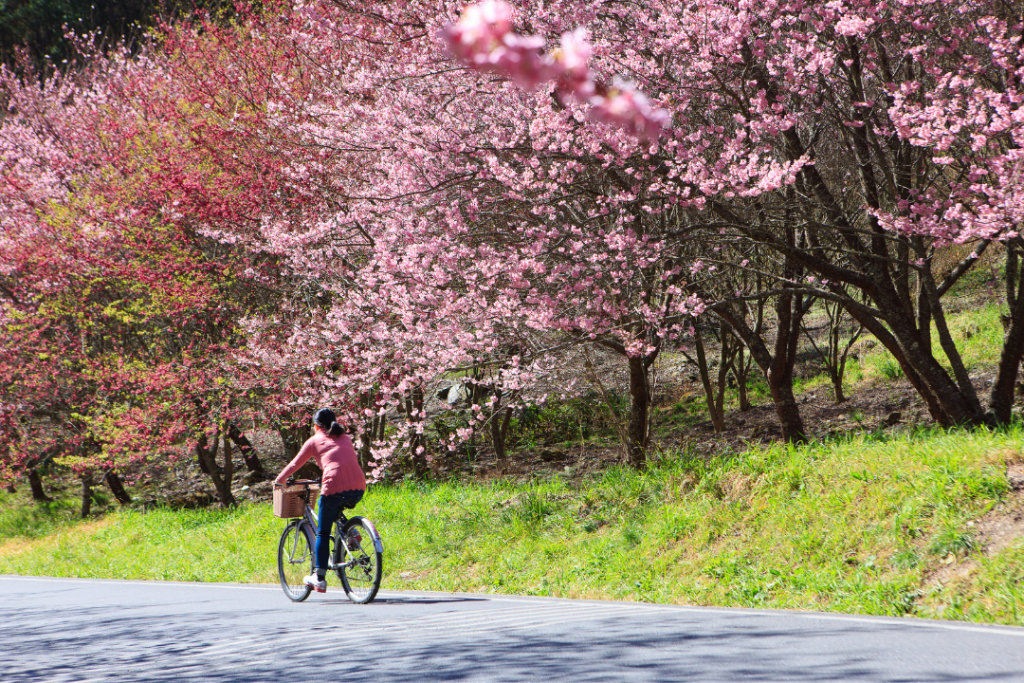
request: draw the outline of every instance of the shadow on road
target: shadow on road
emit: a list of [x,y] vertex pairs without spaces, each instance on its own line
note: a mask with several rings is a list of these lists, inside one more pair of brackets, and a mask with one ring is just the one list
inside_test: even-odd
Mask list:
[[[64,682],[87,680],[237,683],[266,680],[282,683],[328,680],[393,682],[566,680],[605,681],[888,681],[906,683],[1024,680],[1024,670],[1009,670],[999,665],[957,669],[958,649],[973,647],[972,634],[949,632],[949,641],[960,645],[934,661],[920,661],[926,642],[944,634],[923,629],[909,635],[902,625],[852,623],[830,629],[806,620],[791,628],[746,614],[714,618],[691,613],[640,615],[637,619],[613,618],[584,619],[549,627],[545,633],[514,626],[493,628],[487,609],[433,611],[433,622],[417,610],[396,619],[389,615],[392,608],[488,601],[461,596],[435,597],[389,597],[372,606],[336,611],[327,622],[322,607],[336,609],[343,597],[298,609],[257,607],[225,611],[216,599],[168,604],[135,604],[114,610],[107,606],[9,610],[0,606],[0,640],[4,655],[0,663],[0,680],[10,683]],[[531,606],[522,605],[523,616],[529,615]]]
[[402,606],[468,603],[487,603],[487,598],[476,598],[465,596],[439,597],[420,597],[416,596],[404,597],[378,597],[369,605],[355,605],[346,597],[342,596],[338,597],[321,597],[314,604],[331,606],[344,605],[369,609],[381,606],[396,605]]

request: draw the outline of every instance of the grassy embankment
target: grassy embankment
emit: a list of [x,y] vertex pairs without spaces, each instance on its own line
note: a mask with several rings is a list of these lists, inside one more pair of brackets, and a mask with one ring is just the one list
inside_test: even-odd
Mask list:
[[[1004,432],[882,434],[800,448],[772,447],[710,462],[667,454],[644,474],[617,468],[581,482],[558,476],[531,482],[415,484],[373,489],[360,508],[380,526],[386,547],[385,587],[620,599],[692,604],[820,610],[870,614],[931,616],[1024,625],[1024,538],[991,555],[980,545],[974,520],[999,511],[1012,497],[1005,472],[1007,462],[1021,462],[1024,434],[1019,427]],[[0,494],[0,573],[205,581],[276,582],[274,553],[281,524],[266,505],[249,505],[233,510],[119,512],[86,523],[75,522],[73,504],[36,507],[19,494]],[[942,586],[933,576],[941,567],[953,578]]]

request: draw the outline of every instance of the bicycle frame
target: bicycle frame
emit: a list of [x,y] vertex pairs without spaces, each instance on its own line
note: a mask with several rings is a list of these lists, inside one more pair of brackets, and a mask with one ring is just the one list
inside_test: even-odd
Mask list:
[[[338,517],[334,524],[334,528],[331,538],[336,546],[340,544],[345,549],[346,561],[336,565],[333,560],[334,552],[329,553],[327,570],[334,571],[352,566],[354,558],[343,537],[342,530],[349,520],[343,511],[339,510]],[[306,503],[302,523],[308,524],[312,530],[314,538],[319,535],[318,515],[308,501],[309,489],[307,485],[306,492]],[[296,545],[299,539],[297,534],[295,540]],[[297,548],[292,548],[294,553]]]

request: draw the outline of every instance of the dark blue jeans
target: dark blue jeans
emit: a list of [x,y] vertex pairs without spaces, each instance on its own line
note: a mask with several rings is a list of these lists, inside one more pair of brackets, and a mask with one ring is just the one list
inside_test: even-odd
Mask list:
[[319,497],[318,531],[315,546],[317,575],[325,576],[329,562],[330,542],[331,531],[341,509],[354,507],[362,498],[365,491],[357,490],[350,490]]

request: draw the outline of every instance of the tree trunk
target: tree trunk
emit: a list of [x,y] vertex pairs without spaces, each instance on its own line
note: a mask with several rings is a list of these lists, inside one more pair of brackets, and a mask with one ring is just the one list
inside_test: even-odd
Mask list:
[[6,487],[6,491],[9,493],[13,494],[17,493],[17,489],[15,484],[12,480]]
[[828,343],[828,369],[834,392],[835,403],[841,403],[845,401],[845,396],[843,388],[843,375],[845,367],[845,353],[841,356],[840,345],[842,314],[842,309],[835,305],[834,312],[834,319],[830,316],[830,323]]
[[842,375],[840,374],[834,374],[831,380],[834,392],[834,398],[836,403],[842,403],[846,401],[845,392],[844,394]]
[[302,446],[309,437],[311,432],[311,428],[307,423],[302,425],[289,427],[278,427],[278,432],[281,439],[285,457],[289,462],[295,458]]
[[52,502],[53,498],[50,497],[45,493],[40,475],[34,468],[28,471],[27,477],[29,482],[33,500],[37,502]]
[[228,495],[231,499],[231,505],[235,504],[231,489],[233,481],[234,469],[234,464],[232,448],[228,433],[228,427],[226,424],[225,428],[223,444],[224,450],[224,480]]
[[[201,462],[205,462],[221,503],[222,507],[231,507],[237,504],[231,490],[231,477],[233,467],[231,463],[230,452],[226,453],[226,465],[224,473],[226,477],[221,475],[216,459],[220,441],[220,429],[215,432],[211,447],[205,432],[201,435],[196,444],[197,455]],[[225,444],[229,443],[225,439]]]
[[745,344],[755,362],[766,378],[783,436],[787,441],[800,442],[806,441],[805,430],[792,388],[793,368],[795,364],[795,349],[800,322],[794,316],[802,316],[804,312],[791,310],[795,297],[789,294],[781,294],[776,304],[778,323],[774,352],[770,352],[761,334],[751,329],[743,315],[727,306],[713,308],[718,316],[728,323],[732,330]]
[[835,329],[830,331],[829,348],[829,352],[831,359],[828,366],[829,376],[833,387],[834,399],[837,404],[845,402],[846,398],[843,385],[847,355],[850,347],[848,344],[846,349],[840,350],[840,330],[837,325]]
[[[197,463],[199,468],[202,473],[212,477],[215,472],[220,477],[220,472],[219,467],[215,461],[212,464],[204,458],[197,452]],[[212,466],[214,469],[210,470]]]
[[649,437],[649,421],[648,416],[651,399],[648,374],[648,370],[642,357],[630,357],[628,360],[629,374],[630,409],[627,427],[628,448],[626,455],[628,464],[637,469],[643,468],[646,461],[646,453]]
[[737,382],[739,409],[742,413],[748,411],[752,408],[748,393],[749,371],[749,361],[746,356],[745,347],[741,342],[738,352],[738,359],[735,369],[735,374]]
[[[922,385],[926,387],[941,411],[939,423],[945,427],[980,424],[983,420],[983,416],[978,409],[974,408],[968,398],[930,352],[924,350],[919,335],[904,319],[891,316],[887,321],[894,336],[898,342],[905,362],[914,370]],[[904,370],[909,379],[910,374],[904,365]]]
[[261,461],[255,448],[244,433],[234,424],[230,422],[227,434],[238,449],[244,460],[247,470],[255,474],[260,478],[265,478],[265,472]]
[[508,429],[513,411],[512,406],[504,408],[500,417],[496,415],[492,420],[491,429],[492,439],[495,449],[496,458],[499,464],[503,466],[507,463],[507,455],[506,444]]
[[369,470],[369,465],[372,453],[372,434],[374,431],[374,420],[377,418],[372,418],[369,424],[364,424],[364,428],[359,437],[359,443],[358,458],[359,464],[364,473]]
[[93,500],[92,491],[94,483],[92,471],[88,471],[82,475],[81,482],[81,518],[86,518],[90,514]]
[[386,417],[377,413],[377,406],[375,400],[376,392],[368,391],[361,394],[359,404],[361,408],[372,412],[370,419],[363,422],[361,431],[359,435],[359,448],[357,454],[360,466],[366,474],[371,470],[372,450],[373,442],[383,440],[383,434],[378,438],[378,432],[383,430],[381,426]]
[[949,419],[935,394],[919,375],[915,367],[907,358],[902,347],[886,326],[878,319],[865,313],[859,309],[853,308],[848,309],[849,314],[880,342],[893,356],[904,372],[908,379],[925,402],[931,416],[940,425],[949,425]]
[[[428,466],[425,437],[411,425],[408,438],[410,457],[415,475],[421,478],[425,477],[428,471]],[[405,403],[405,411],[408,419],[412,420],[414,412],[418,421],[423,421],[423,407],[424,399],[422,387],[415,387],[408,392]]]
[[[962,366],[957,368],[958,355],[948,339],[943,340],[944,318],[938,322],[940,338],[949,354],[960,383],[954,381],[935,357],[931,348],[931,323],[942,313],[939,289],[934,284],[929,271],[919,273],[917,310],[916,314],[900,301],[895,290],[885,285],[885,277],[881,278],[879,287],[867,293],[879,312],[878,317],[855,306],[846,306],[849,313],[881,342],[899,363],[908,379],[925,401],[933,418],[943,427],[979,424],[985,420],[975,396],[972,401],[973,387]],[[915,244],[915,253],[920,259],[926,256],[926,247],[919,239]],[[842,294],[841,288],[833,284],[833,291]]]
[[735,337],[730,333],[726,323],[720,321],[720,358],[717,382],[717,394],[715,398],[715,411],[720,417],[724,431],[724,400],[728,382],[728,377],[734,362],[736,351],[736,347],[742,344],[733,345]]
[[977,394],[959,352],[947,326],[943,309],[941,304],[930,268],[926,268],[921,275],[923,290],[927,295],[932,312],[932,319],[939,337],[940,344],[953,370],[956,382],[971,412],[979,420],[983,413]]
[[793,390],[791,379],[781,378],[770,372],[767,380],[781,428],[783,439],[788,442],[802,443],[807,441],[805,430]]
[[104,480],[110,489],[115,498],[121,506],[131,503],[132,499],[124,487],[122,481],[114,469],[109,469],[104,476]]
[[802,305],[802,297],[783,292],[778,298],[776,304],[777,331],[773,356],[766,377],[780,423],[783,437],[787,442],[803,443],[807,441],[805,429],[793,391],[793,375],[801,320],[805,312]]
[[708,410],[715,433],[721,433],[724,429],[724,417],[719,407],[711,380],[709,368],[706,360],[706,356],[702,333],[698,324],[694,332],[694,342],[697,359],[697,363],[699,374],[704,391]]
[[[507,461],[506,441],[508,428],[513,410],[511,406],[501,407],[501,401],[504,396],[503,392],[500,388],[494,387],[493,391],[495,411],[490,416],[490,429],[491,439],[495,452],[496,462],[503,467]],[[513,402],[516,392],[514,391],[509,394],[509,402]]]
[[996,378],[991,389],[989,409],[989,413],[993,421],[998,424],[1007,424],[1011,421],[1014,401],[1014,391],[1021,361],[1024,356],[1024,277],[1017,283],[1010,280],[1017,276],[1017,258],[1016,249],[1012,246],[1008,249],[1007,260],[1008,295],[1007,300],[1010,309],[1009,323],[1006,329]]

